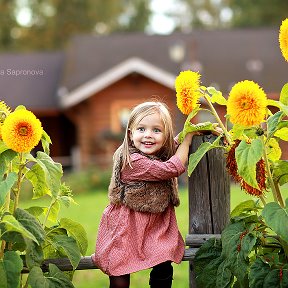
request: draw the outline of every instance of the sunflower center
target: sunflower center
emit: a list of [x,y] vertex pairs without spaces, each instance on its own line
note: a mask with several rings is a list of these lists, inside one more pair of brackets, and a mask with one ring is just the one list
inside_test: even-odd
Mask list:
[[244,109],[249,108],[249,104],[248,101],[243,101],[241,104],[241,108]]
[[22,136],[27,136],[28,134],[28,128],[25,126],[21,126],[18,131],[20,132],[18,133]]

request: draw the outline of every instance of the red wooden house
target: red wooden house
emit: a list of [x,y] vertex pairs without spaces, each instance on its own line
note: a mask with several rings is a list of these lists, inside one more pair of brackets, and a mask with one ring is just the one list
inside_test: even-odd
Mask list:
[[[121,34],[106,36],[81,35],[73,38],[66,51],[60,52],[15,55],[5,54],[0,55],[0,86],[0,99],[12,107],[22,104],[35,113],[41,120],[45,129],[52,139],[51,156],[66,166],[84,167],[90,164],[106,165],[111,162],[112,154],[121,139],[129,109],[140,102],[157,98],[166,102],[171,109],[175,124],[175,133],[179,132],[182,127],[185,117],[181,115],[176,106],[174,83],[176,77],[180,71],[189,69],[201,72],[203,86],[214,86],[227,95],[234,83],[247,79],[256,81],[263,87],[269,98],[278,99],[281,88],[288,80],[288,65],[281,56],[278,41],[278,31],[270,29],[253,30],[197,31],[187,34],[176,33],[168,36],[136,34]],[[206,113],[200,112],[197,121],[206,121],[211,116]],[[284,146],[282,158],[288,159],[288,151]],[[8,73],[8,70],[20,70],[19,75]],[[219,106],[219,112],[223,118],[225,111]]]

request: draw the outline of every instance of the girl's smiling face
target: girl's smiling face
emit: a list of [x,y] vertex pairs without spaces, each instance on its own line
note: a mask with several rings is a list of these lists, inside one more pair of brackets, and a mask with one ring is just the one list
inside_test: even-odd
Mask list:
[[130,132],[130,138],[136,148],[142,152],[148,155],[156,155],[159,150],[161,149],[165,142],[164,125],[162,120],[160,117],[159,113],[155,112],[155,113],[148,115],[141,119],[137,126],[133,128]]

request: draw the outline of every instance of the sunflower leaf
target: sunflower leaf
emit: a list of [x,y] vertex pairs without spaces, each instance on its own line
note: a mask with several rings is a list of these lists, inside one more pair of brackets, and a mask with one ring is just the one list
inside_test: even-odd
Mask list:
[[278,160],[280,161],[275,161],[273,169],[273,177],[281,186],[288,182],[288,161],[286,160]]
[[225,105],[227,104],[227,100],[223,97],[222,92],[217,90],[213,87],[207,87],[207,90],[211,96],[211,101],[212,103],[216,103],[220,105]]
[[0,192],[1,190],[0,197],[0,208],[3,204],[4,205],[6,197],[9,192],[16,181],[17,179],[17,174],[14,172],[10,172],[7,177],[4,181],[0,181]]
[[42,137],[41,136],[41,141],[44,152],[48,155],[50,154],[50,150],[49,145],[53,143],[52,142],[51,139],[47,133],[43,130]]
[[257,162],[261,159],[263,151],[263,145],[260,139],[255,139],[250,143],[246,143],[246,141],[241,141],[239,145],[235,150],[235,155],[238,168],[238,173],[244,180],[247,183],[251,186],[255,188],[259,189],[258,184],[256,178],[256,166]]
[[286,83],[282,88],[280,95],[280,98],[279,99],[281,103],[287,106],[288,104],[288,83]]
[[269,139],[267,147],[267,155],[270,160],[275,161],[279,160],[281,156],[282,152],[278,142],[275,138],[270,138],[272,139]]
[[206,142],[202,143],[194,153],[190,154],[189,158],[188,171],[188,176],[190,177],[192,173],[195,169],[198,164],[206,153],[210,150],[214,148],[223,148],[223,146],[219,145],[219,142],[221,138],[221,136],[220,136],[211,144],[210,142]]
[[26,107],[23,105],[18,105],[15,109],[14,111],[22,110],[26,110]]
[[273,135],[277,129],[277,127],[279,123],[282,119],[284,117],[284,113],[282,111],[278,111],[273,115],[268,118],[267,123],[267,135],[268,139],[273,136]]
[[[288,211],[287,206],[286,208],[282,208],[278,203],[274,202],[269,202],[271,203],[266,204],[262,212],[262,215],[265,220],[265,221],[270,228],[275,232],[284,240],[288,243],[288,225],[283,223],[288,223]],[[286,199],[286,205],[288,204],[288,199]]]
[[280,102],[279,104],[281,111],[283,111],[287,117],[288,115],[288,105],[285,105]]

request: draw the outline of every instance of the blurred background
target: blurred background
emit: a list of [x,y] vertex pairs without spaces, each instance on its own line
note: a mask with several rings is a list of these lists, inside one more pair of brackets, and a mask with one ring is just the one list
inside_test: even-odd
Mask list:
[[[278,99],[280,90],[285,82],[288,68],[280,52],[278,41],[278,31],[282,21],[287,15],[288,1],[274,0],[273,4],[268,0],[247,1],[243,0],[117,0],[0,0],[0,6],[0,99],[5,101],[12,109],[21,104],[34,112],[41,120],[46,131],[52,139],[51,155],[67,169],[76,171],[96,164],[103,169],[110,166],[112,154],[122,138],[128,115],[131,108],[140,102],[154,98],[167,103],[175,120],[175,132],[179,132],[182,127],[184,119],[180,114],[175,104],[174,80],[181,70],[189,69],[201,72],[203,85],[220,89],[226,97],[231,88],[236,82],[247,79],[255,81],[263,87],[269,98]],[[213,120],[210,115],[202,111],[194,121],[201,121]],[[225,111],[218,106],[219,113],[223,118]]]
[[[263,87],[269,98],[278,100],[281,89],[288,79],[288,65],[284,60],[279,49],[278,32],[282,21],[288,17],[288,1],[280,0],[132,0],[0,0],[0,99],[13,109],[19,105],[24,105],[40,119],[45,130],[52,139],[51,156],[64,166],[65,180],[70,185],[79,205],[62,213],[80,221],[88,232],[89,240],[89,253],[93,252],[97,229],[101,214],[108,202],[106,194],[110,176],[112,154],[121,141],[130,110],[134,105],[147,100],[156,99],[166,102],[170,108],[175,123],[175,134],[181,130],[185,119],[176,108],[174,81],[179,72],[188,69],[200,72],[203,85],[218,88],[226,97],[234,83],[247,79],[253,80]],[[107,287],[107,278],[99,271],[76,271],[75,287]],[[182,205],[177,211],[183,237],[187,231],[187,190],[184,184],[182,190]],[[188,263],[183,263],[177,268],[175,276],[175,287],[188,288]],[[132,280],[140,287],[147,287],[147,271]],[[214,121],[209,114],[202,111],[194,121]],[[288,158],[288,149],[282,143],[284,160]],[[216,107],[223,120],[225,113],[222,107]]]

